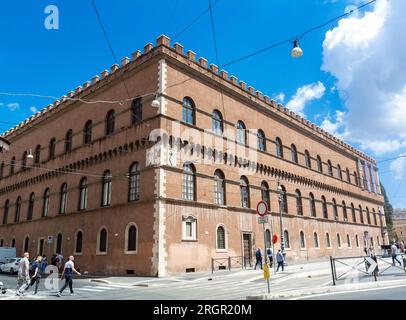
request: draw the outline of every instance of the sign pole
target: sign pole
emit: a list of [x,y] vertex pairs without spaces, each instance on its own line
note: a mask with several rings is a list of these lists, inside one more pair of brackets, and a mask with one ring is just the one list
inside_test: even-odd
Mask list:
[[260,217],[258,220],[259,223],[262,223],[263,227],[264,247],[264,254],[265,258],[264,261],[263,270],[264,278],[266,278],[267,282],[268,295],[270,293],[269,272],[269,268],[267,256],[266,240],[266,236],[265,223],[269,221],[267,216],[268,210],[268,206],[266,202],[264,201],[259,201],[257,205],[257,212]]
[[269,270],[267,260],[267,254],[266,243],[266,239],[265,224],[261,224],[263,225],[264,242],[264,246],[265,250],[264,251],[265,259],[264,272],[264,276],[265,276],[267,280],[267,284],[268,294],[270,293],[270,289],[269,274]]
[[[276,274],[276,269],[275,256],[274,243],[271,239],[272,245],[272,256],[273,260],[272,262],[273,264],[274,274]],[[274,233],[273,218],[272,213],[271,214],[271,233],[272,237]]]

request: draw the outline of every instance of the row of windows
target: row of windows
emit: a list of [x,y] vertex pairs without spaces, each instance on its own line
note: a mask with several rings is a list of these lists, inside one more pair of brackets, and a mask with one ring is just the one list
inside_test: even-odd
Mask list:
[[[142,98],[138,98],[133,101],[131,111],[131,118],[132,124],[139,124],[142,120]],[[105,135],[112,135],[115,131],[115,122],[116,114],[115,110],[112,109],[107,112],[105,119]],[[92,132],[93,124],[92,120],[87,120],[83,128],[83,144],[92,144]],[[71,151],[73,147],[73,132],[71,128],[65,133],[64,144],[64,152],[67,153]],[[53,136],[50,140],[48,147],[48,160],[51,160],[55,158],[55,152],[57,140]],[[41,145],[37,145],[33,153],[34,164],[37,165],[41,162]],[[21,162],[21,170],[24,171],[27,167],[28,152],[24,151]],[[10,168],[9,175],[13,175],[15,171],[16,161],[16,157],[12,157],[10,164]],[[4,171],[5,165],[3,162],[0,166],[0,179],[4,177]]]
[[[128,178],[129,178],[128,195],[128,201],[134,201],[139,200],[140,184],[140,177],[139,166],[137,162],[134,162],[130,167]],[[108,206],[111,204],[112,184],[112,177],[111,173],[108,169],[103,175],[101,183],[102,183],[101,206]],[[84,177],[80,180],[79,189],[78,210],[87,210],[88,192],[88,181],[86,177]],[[68,191],[68,187],[67,183],[62,183],[59,193],[59,214],[63,214],[66,213],[67,207]],[[44,192],[43,198],[42,217],[46,217],[49,215],[50,199],[51,192],[49,187]],[[27,220],[32,220],[34,211],[35,199],[35,193],[31,193],[28,204]],[[14,223],[20,222],[21,209],[22,201],[21,196],[18,196],[15,205],[15,210]],[[4,206],[3,223],[7,225],[10,205],[10,201],[7,199]]]
[[[136,253],[137,249],[138,229],[135,223],[129,223],[126,228],[125,233],[125,253]],[[106,254],[108,247],[108,232],[106,227],[102,227],[97,235],[97,254]],[[83,254],[83,248],[84,234],[82,230],[78,230],[75,235],[74,246],[74,254]],[[61,254],[62,250],[63,238],[61,233],[59,233],[56,238],[55,247],[55,253]],[[30,237],[26,236],[23,243],[23,252],[30,252]],[[38,254],[41,255],[44,253],[44,249],[45,239],[40,237],[38,244]],[[11,242],[11,246],[14,247],[16,246],[16,241],[14,237]],[[4,243],[4,239],[0,239],[0,247],[3,247]]]
[[[192,99],[186,96],[183,101],[182,121],[189,124],[195,125],[195,105]],[[224,123],[222,115],[219,110],[214,110],[212,113],[212,131],[219,135],[223,135],[224,127]],[[247,145],[248,141],[246,126],[242,120],[238,120],[235,126],[236,130],[236,142],[242,144]],[[263,151],[267,151],[267,140],[264,131],[258,128],[257,135],[258,150]],[[284,147],[282,141],[278,136],[275,140],[276,152],[276,156],[280,158],[284,158]],[[295,144],[290,145],[291,161],[295,163],[299,163],[297,148]],[[308,150],[305,150],[304,155],[304,163],[307,168],[312,169],[312,158]],[[316,158],[318,172],[323,173],[323,163],[319,154]],[[334,176],[332,161],[328,160],[327,163],[327,172],[330,176]],[[337,178],[343,181],[343,171],[340,165],[338,163],[336,168],[337,172]],[[351,176],[349,168],[345,170],[347,182],[351,184]],[[356,171],[353,172],[354,180],[354,184],[358,186],[360,184]]]
[[[187,162],[183,167],[182,190],[182,199],[187,200],[196,201],[196,170],[193,164]],[[219,205],[226,205],[226,183],[224,173],[218,169],[214,173],[214,202]],[[251,208],[250,197],[250,189],[248,180],[246,176],[241,176],[240,181],[240,205],[244,208]],[[364,223],[363,209],[360,204],[357,210],[352,202],[349,208],[343,200],[341,204],[343,221],[349,221],[347,209],[351,210],[352,222],[357,223],[356,210],[360,212],[360,222]],[[261,197],[268,205],[270,209],[270,189],[267,181],[261,182]],[[294,196],[296,200],[296,214],[303,216],[303,200],[300,190],[296,188]],[[288,213],[288,205],[286,188],[281,184],[282,195],[280,203],[281,209],[283,213]],[[310,215],[317,218],[316,200],[312,192],[310,192],[308,197],[310,210]],[[328,210],[328,204],[324,195],[320,201],[322,204],[323,218],[329,219]],[[338,205],[336,199],[333,197],[331,204],[333,208],[333,219],[338,221]],[[368,224],[371,224],[371,213],[367,206],[365,210]],[[378,225],[376,209],[372,209],[373,221],[375,225]],[[379,222],[382,224],[382,220]]]

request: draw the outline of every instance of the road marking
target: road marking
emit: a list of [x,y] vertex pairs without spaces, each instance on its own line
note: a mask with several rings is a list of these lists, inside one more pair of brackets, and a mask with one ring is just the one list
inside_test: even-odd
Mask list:
[[[105,290],[117,290],[118,288],[104,286],[100,286],[98,285],[93,288],[95,288]],[[85,287],[88,288],[90,287]]]
[[74,290],[78,291],[82,291],[97,292],[103,292],[104,290],[95,289],[91,288],[78,288]]

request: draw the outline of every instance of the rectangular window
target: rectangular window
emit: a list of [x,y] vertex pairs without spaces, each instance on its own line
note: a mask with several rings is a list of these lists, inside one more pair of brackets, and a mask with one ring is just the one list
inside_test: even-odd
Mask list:
[[183,174],[182,194],[182,198],[186,200],[194,200],[194,183],[193,175],[191,174]]
[[190,218],[183,219],[183,231],[182,240],[194,241],[197,240],[196,231],[196,225],[197,227],[196,219],[189,217]]

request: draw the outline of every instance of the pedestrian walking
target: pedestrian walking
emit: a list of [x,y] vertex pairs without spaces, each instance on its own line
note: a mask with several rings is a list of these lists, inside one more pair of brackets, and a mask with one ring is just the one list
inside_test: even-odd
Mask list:
[[58,297],[61,297],[62,293],[66,288],[68,285],[72,296],[74,294],[73,287],[73,273],[75,273],[80,276],[81,275],[74,267],[74,256],[70,256],[68,261],[66,262],[61,276],[62,281],[64,276],[65,278],[65,284],[57,294]]
[[43,255],[41,261],[41,270],[42,274],[44,274],[47,266],[47,259],[46,255]]
[[260,266],[262,270],[262,253],[260,248],[257,248],[257,251],[255,253],[256,259],[256,263],[254,268],[256,271],[257,265],[261,265]]
[[271,268],[273,265],[273,253],[271,248],[268,248],[267,250],[267,254],[269,259],[269,264]]
[[32,267],[33,274],[31,278],[31,281],[30,286],[33,286],[35,282],[35,287],[34,294],[37,294],[38,289],[42,275],[42,270],[41,266],[42,256],[38,256],[36,260],[33,262]]
[[278,272],[280,266],[281,268],[282,266],[282,271],[284,271],[284,258],[282,253],[281,250],[278,250],[278,253],[276,255],[277,268],[276,272]]
[[16,295],[20,295],[18,296],[24,295],[24,291],[28,288],[30,284],[29,267],[29,253],[25,251],[24,256],[21,260],[20,259],[19,266],[17,282],[17,288]]
[[397,247],[395,243],[394,241],[391,247],[391,253],[393,266],[395,266],[396,263],[394,262],[397,261],[401,267],[402,263],[397,259]]

